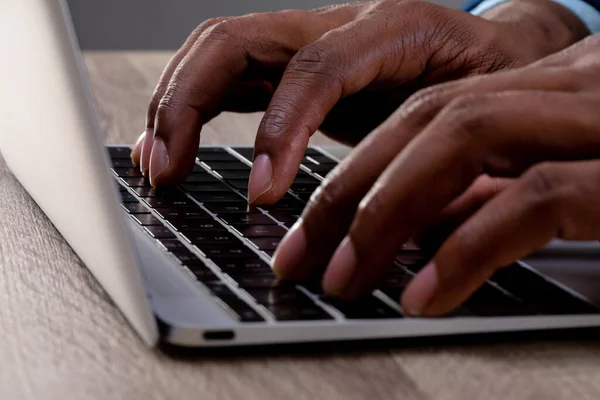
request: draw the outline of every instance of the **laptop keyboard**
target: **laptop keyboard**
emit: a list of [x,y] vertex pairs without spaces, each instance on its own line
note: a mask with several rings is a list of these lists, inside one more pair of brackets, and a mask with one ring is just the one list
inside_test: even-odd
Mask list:
[[[269,261],[282,238],[300,215],[306,203],[324,178],[336,165],[336,161],[315,148],[307,149],[302,165],[288,193],[272,207],[249,207],[246,201],[253,148],[199,148],[197,155],[197,164],[188,179],[177,187],[154,189],[130,160],[130,149],[126,147],[108,147],[112,168],[117,181],[124,211],[200,285],[207,289],[219,304],[238,321],[248,323],[307,321],[393,319],[404,318],[398,300],[409,281],[427,263],[427,257],[417,248],[408,244],[402,249],[377,290],[356,301],[346,302],[325,296],[318,280],[296,283],[278,281],[269,265]],[[519,264],[515,264],[499,271],[458,309],[447,317],[548,315],[597,313],[598,309]]]

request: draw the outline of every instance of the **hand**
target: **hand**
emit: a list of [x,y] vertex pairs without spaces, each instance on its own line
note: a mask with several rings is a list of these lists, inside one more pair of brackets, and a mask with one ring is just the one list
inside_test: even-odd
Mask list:
[[417,235],[442,229],[447,235],[430,263],[419,272],[402,295],[403,309],[413,315],[433,316],[445,313],[458,306],[497,270],[541,247],[554,238],[570,240],[600,240],[600,79],[600,35],[596,35],[560,53],[520,69],[443,84],[418,93],[361,143],[328,177],[307,206],[300,220],[284,239],[274,257],[274,270],[285,279],[301,279],[318,271],[319,266],[327,265],[322,283],[326,292],[346,298],[354,298],[374,288],[405,241]]
[[348,143],[356,143],[388,117],[409,94],[422,87],[457,78],[525,65],[565,47],[584,36],[585,28],[569,11],[547,0],[516,0],[500,7],[487,19],[421,1],[384,0],[375,2],[357,3],[308,11],[288,11],[210,20],[199,26],[169,64],[161,78],[149,107],[146,130],[136,144],[132,157],[155,186],[182,181],[192,169],[202,125],[223,111],[266,111],[256,138],[254,164],[249,184],[249,199],[252,204],[272,204],[285,193],[294,179],[310,136],[320,127]]

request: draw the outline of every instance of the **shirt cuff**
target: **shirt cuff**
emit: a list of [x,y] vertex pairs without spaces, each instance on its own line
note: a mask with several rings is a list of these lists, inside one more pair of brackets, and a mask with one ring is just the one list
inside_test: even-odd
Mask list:
[[[568,9],[579,18],[592,35],[600,31],[600,12],[589,4],[582,0],[550,0],[559,4]],[[480,15],[493,8],[511,0],[485,0],[471,10],[470,13],[474,15]]]

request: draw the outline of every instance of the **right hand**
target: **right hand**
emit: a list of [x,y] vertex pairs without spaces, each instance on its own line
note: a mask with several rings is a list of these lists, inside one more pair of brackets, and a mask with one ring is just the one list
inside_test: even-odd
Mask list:
[[349,4],[310,11],[284,11],[210,20],[199,26],[173,58],[162,75],[148,110],[146,131],[140,136],[131,157],[150,178],[153,185],[172,184],[184,180],[193,168],[202,125],[223,111],[266,111],[259,128],[255,144],[254,164],[249,183],[249,201],[255,204],[272,204],[284,195],[294,179],[311,135],[320,127],[344,142],[355,144],[382,122],[410,95],[423,87],[454,79],[527,64],[567,46],[585,35],[585,29],[578,19],[561,6],[547,0],[515,0],[497,8],[492,21],[463,12],[416,0],[384,0]]

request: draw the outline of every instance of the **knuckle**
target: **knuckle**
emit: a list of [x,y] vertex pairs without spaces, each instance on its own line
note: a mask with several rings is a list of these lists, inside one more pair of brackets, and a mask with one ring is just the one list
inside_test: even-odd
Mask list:
[[313,75],[321,75],[327,78],[331,78],[336,76],[337,66],[339,64],[340,58],[335,52],[334,50],[326,48],[320,43],[312,43],[298,51],[296,55],[292,59],[288,65],[287,71],[294,73],[305,73]]
[[486,139],[486,129],[481,129],[489,123],[489,114],[487,105],[491,98],[484,95],[465,95],[454,98],[443,109],[440,114],[441,126],[448,126],[449,130],[444,133],[460,143],[465,143],[469,144],[480,143]]
[[319,186],[311,196],[308,203],[307,208],[308,213],[314,213],[315,210],[329,210],[335,207],[336,200],[336,184],[329,182],[323,184]]
[[408,121],[414,126],[423,126],[433,119],[442,107],[445,102],[446,85],[437,85],[419,91],[409,97],[400,110],[400,117]]
[[390,204],[390,197],[386,194],[385,189],[381,184],[376,183],[365,197],[359,203],[356,214],[356,220],[361,221],[370,221],[372,226],[375,221],[381,221],[382,210],[394,210],[393,204]]
[[287,116],[290,109],[293,105],[288,103],[285,99],[280,99],[279,102],[271,104],[267,113],[266,112],[261,122],[259,128],[259,132],[266,138],[271,138],[278,137],[290,128],[290,124]]
[[233,18],[221,20],[212,25],[203,31],[202,36],[211,41],[224,41],[237,40],[235,33],[239,24],[237,20]]
[[565,182],[559,168],[555,165],[551,163],[541,163],[531,168],[525,175],[523,179],[525,186],[525,199],[530,208],[546,211],[549,207],[554,211],[560,208],[564,198],[565,186]]
[[[335,179],[324,183],[319,186],[311,196],[302,214],[302,219],[306,225],[315,229],[322,233],[329,231],[341,231],[345,232],[350,223],[352,217],[352,213],[348,212],[345,202],[346,198],[343,197],[345,184],[341,181]],[[323,225],[323,220],[337,221],[339,223],[333,224],[327,224]]]
[[224,17],[226,18],[211,18],[201,23],[201,24],[196,27],[191,36],[195,37],[199,37],[203,32],[212,27],[220,23],[229,19],[230,18]]

